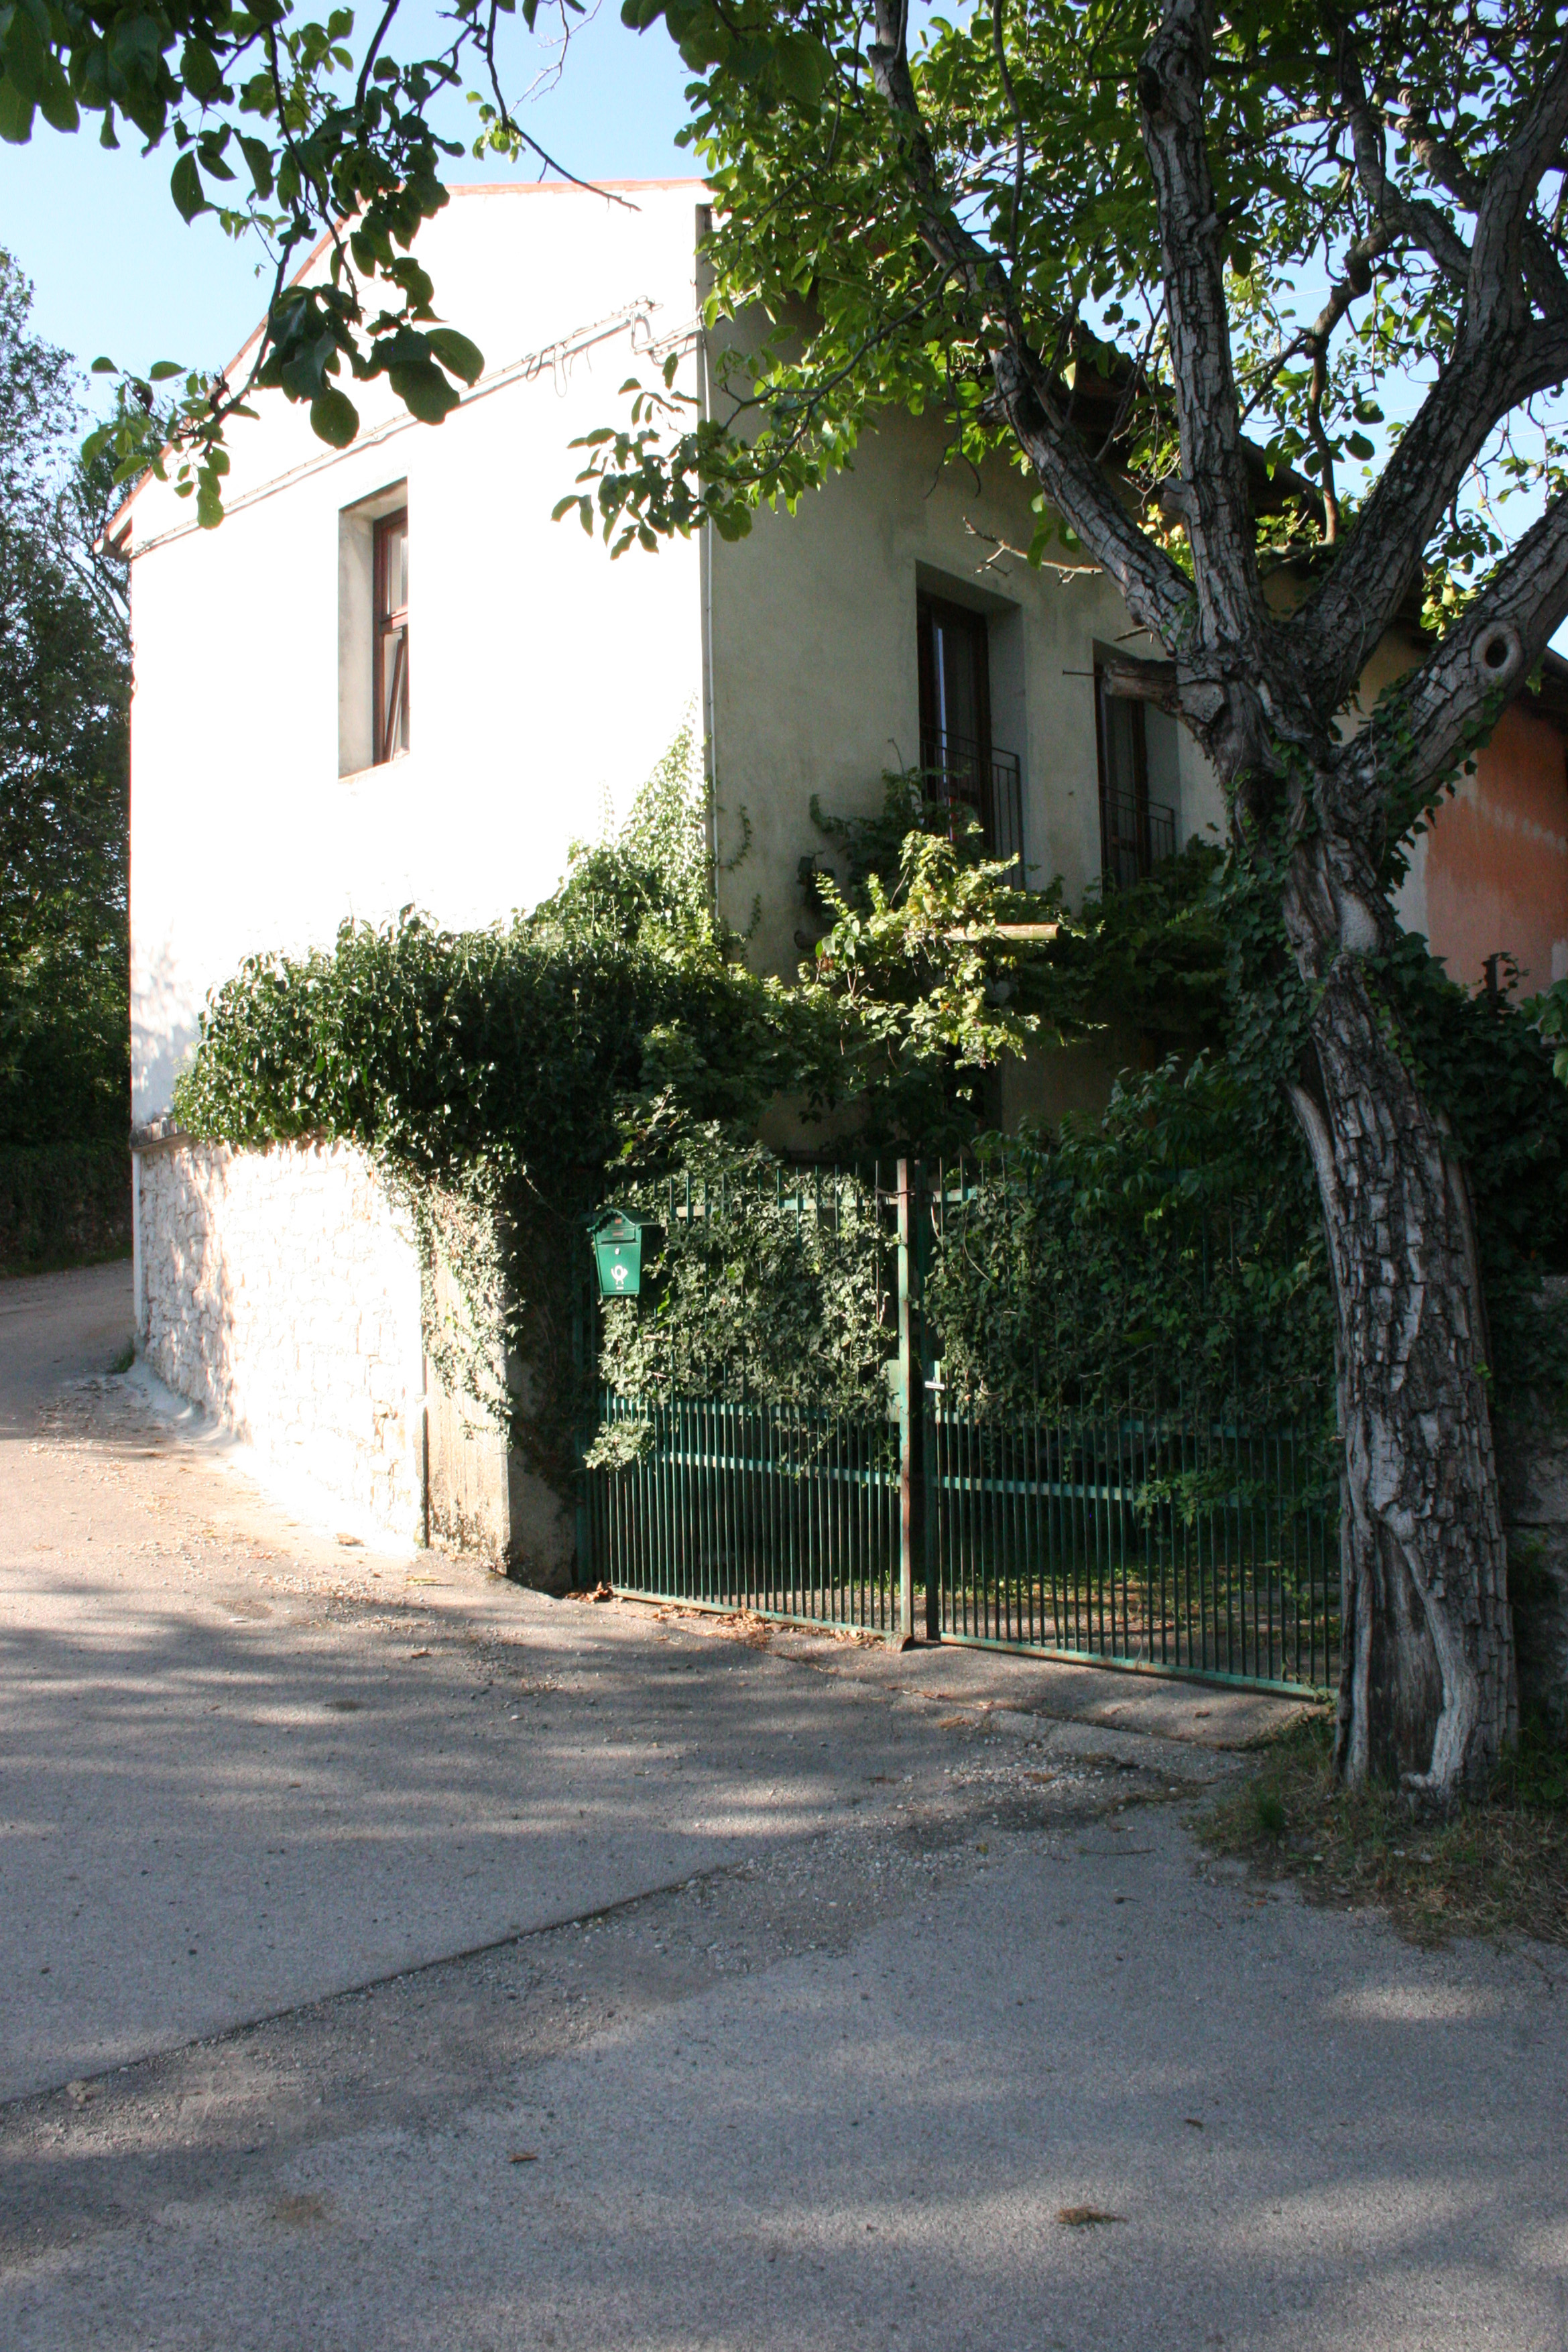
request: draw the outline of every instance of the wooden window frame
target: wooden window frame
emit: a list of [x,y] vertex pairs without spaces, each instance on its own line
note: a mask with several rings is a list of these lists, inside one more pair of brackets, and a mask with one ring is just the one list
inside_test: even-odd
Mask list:
[[921,736],[931,742],[945,731],[938,724],[934,634],[934,624],[957,628],[976,644],[977,731],[974,740],[982,763],[989,761],[992,755],[989,665],[989,625],[986,613],[923,590],[917,592],[917,633]]
[[1132,714],[1133,794],[1135,832],[1134,852],[1138,878],[1145,878],[1152,870],[1152,856],[1145,710],[1142,700],[1128,697],[1113,697],[1104,669],[1097,662],[1095,669],[1095,703],[1103,883],[1115,881],[1111,825],[1112,819],[1106,704],[1111,698],[1126,703]]
[[[387,548],[393,532],[400,528],[406,541],[408,528],[407,504],[373,521],[372,615],[373,764],[384,764],[392,757],[405,753],[409,747],[409,620],[407,604],[392,611],[388,605]],[[394,750],[389,741],[390,688],[401,694],[403,717],[401,744]],[[392,637],[398,638],[392,680],[386,676],[386,648]]]

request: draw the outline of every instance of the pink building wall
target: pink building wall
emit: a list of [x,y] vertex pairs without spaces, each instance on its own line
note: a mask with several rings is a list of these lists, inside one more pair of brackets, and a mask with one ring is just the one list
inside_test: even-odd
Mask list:
[[1520,993],[1529,995],[1568,973],[1568,776],[1563,733],[1558,726],[1517,704],[1505,712],[1477,763],[1477,770],[1429,820],[1425,859],[1426,930],[1431,947],[1453,977],[1473,991],[1483,984],[1487,958],[1501,951],[1513,955],[1520,968]]

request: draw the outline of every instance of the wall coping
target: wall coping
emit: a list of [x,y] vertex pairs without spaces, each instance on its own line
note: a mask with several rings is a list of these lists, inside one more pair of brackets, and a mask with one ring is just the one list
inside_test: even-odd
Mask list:
[[167,1114],[131,1129],[130,1145],[132,1152],[143,1157],[172,1152],[180,1150],[221,1150],[263,1155],[276,1150],[296,1148],[331,1148],[346,1140],[330,1137],[325,1130],[311,1130],[294,1137],[255,1144],[229,1145],[220,1139],[198,1137],[178,1127]]

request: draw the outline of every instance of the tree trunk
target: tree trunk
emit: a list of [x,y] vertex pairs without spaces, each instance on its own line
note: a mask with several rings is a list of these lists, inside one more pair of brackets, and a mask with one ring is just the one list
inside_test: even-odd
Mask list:
[[1346,1781],[1396,1780],[1419,1801],[1438,1806],[1483,1783],[1517,1731],[1517,1695],[1504,1542],[1488,1394],[1486,1326],[1468,1182],[1441,1122],[1426,1102],[1402,1048],[1396,1022],[1364,958],[1378,936],[1375,889],[1346,889],[1358,860],[1321,835],[1298,852],[1286,898],[1287,930],[1314,992],[1312,1074],[1292,1091],[1317,1170],[1337,1309],[1337,1387],[1342,1444],[1342,1661],[1335,1762]]

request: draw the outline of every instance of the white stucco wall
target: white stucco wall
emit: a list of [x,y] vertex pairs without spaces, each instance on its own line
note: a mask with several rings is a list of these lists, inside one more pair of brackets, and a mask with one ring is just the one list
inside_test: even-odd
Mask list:
[[[990,614],[994,740],[1023,761],[1025,855],[1036,883],[1060,874],[1075,901],[1098,873],[1099,824],[1092,667],[1095,643],[1141,646],[1103,574],[1030,570],[1019,555],[1034,530],[1029,487],[1014,469],[946,465],[937,422],[892,415],[864,436],[852,470],[736,543],[677,541],[612,562],[601,541],[549,516],[580,466],[571,439],[624,414],[623,378],[658,373],[644,347],[668,338],[682,351],[680,384],[695,392],[697,182],[629,187],[628,206],[561,187],[462,190],[421,240],[445,315],[486,350],[486,376],[440,428],[414,425],[383,385],[354,386],[363,431],[342,454],[316,442],[304,411],[264,394],[256,423],[235,426],[225,523],[204,533],[169,486],[145,485],[131,508],[136,677],[132,728],[131,901],[133,1118],[142,1123],[165,1112],[206,994],[251,952],[329,946],[345,918],[386,921],[411,904],[454,928],[501,919],[554,887],[573,839],[597,835],[607,806],[622,813],[690,711],[711,734],[723,914],[744,931],[761,896],[753,963],[788,974],[798,961],[799,860],[821,844],[809,814],[813,792],[829,813],[874,808],[883,771],[919,758],[915,594],[922,584]],[[342,618],[359,593],[340,558],[344,513],[404,482],[410,518],[413,750],[392,762],[341,775]],[[1218,793],[1185,738],[1151,785],[1177,804],[1180,838],[1219,819]],[[727,871],[748,820],[751,851]]]
[[[1074,904],[1100,872],[1101,851],[1093,668],[1095,643],[1147,652],[1112,583],[1098,571],[1035,570],[1003,548],[1028,549],[1035,525],[1028,484],[998,459],[977,480],[969,466],[946,463],[940,422],[893,415],[862,436],[852,468],[802,501],[795,513],[763,512],[747,539],[712,545],[711,748],[718,808],[721,908],[743,930],[759,893],[763,904],[750,954],[757,967],[789,973],[800,958],[794,936],[804,917],[797,876],[801,856],[829,848],[810,820],[813,792],[827,814],[869,813],[881,803],[883,772],[916,764],[920,754],[916,596],[923,587],[989,614],[993,739],[1023,762],[1025,861],[1038,887],[1060,874]],[[1151,773],[1151,796],[1176,803],[1179,840],[1222,819],[1222,800],[1207,765],[1186,738],[1172,742],[1166,774]],[[733,872],[721,870],[740,846],[749,820],[752,845]]]
[[424,1507],[423,1370],[419,1259],[413,1235],[364,1156],[345,1146],[287,1145],[260,1151],[169,1141],[136,1155],[138,1337],[145,1359],[161,1379],[248,1442],[276,1468],[339,1497],[402,1542],[423,1539]]
[[[612,562],[601,541],[549,515],[581,466],[570,439],[622,414],[618,387],[631,373],[653,373],[626,322],[588,345],[583,332],[635,308],[637,342],[683,333],[693,322],[696,183],[658,183],[624,191],[632,209],[570,188],[462,190],[420,240],[445,316],[486,351],[486,377],[440,428],[412,425],[382,383],[351,387],[364,424],[359,443],[339,455],[314,439],[304,410],[262,394],[256,424],[235,425],[225,523],[203,533],[171,488],[149,483],[133,501],[132,940],[133,1118],[163,1112],[206,992],[251,951],[329,944],[346,916],[384,920],[412,902],[450,926],[481,925],[533,903],[559,880],[571,839],[597,835],[606,799],[622,811],[702,693],[699,552],[695,541]],[[405,479],[411,522],[412,751],[360,774],[339,775],[339,514]],[[527,354],[539,361],[530,375],[505,376]]]

